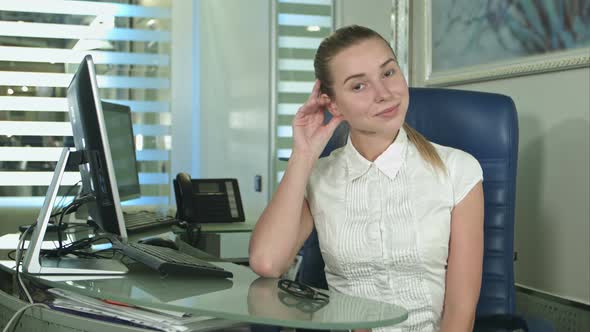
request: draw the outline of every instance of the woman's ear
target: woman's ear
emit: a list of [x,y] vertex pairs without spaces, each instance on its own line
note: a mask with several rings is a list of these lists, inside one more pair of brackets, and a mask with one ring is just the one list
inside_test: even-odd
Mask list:
[[326,107],[333,117],[334,116],[340,116],[341,114],[338,110],[336,103],[326,94],[322,94],[320,97],[323,104],[327,106]]

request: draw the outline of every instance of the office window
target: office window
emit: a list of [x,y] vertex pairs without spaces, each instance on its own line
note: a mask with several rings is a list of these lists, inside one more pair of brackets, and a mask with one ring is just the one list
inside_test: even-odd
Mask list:
[[292,120],[299,107],[306,101],[312,89],[315,80],[313,62],[316,50],[323,38],[329,35],[333,29],[333,0],[278,0],[276,4],[276,69],[276,93],[275,134],[274,179],[276,188],[282,177],[287,161],[291,154],[292,136]]
[[[5,0],[0,3],[0,206],[41,206],[57,160],[63,146],[72,146],[71,129],[67,112],[66,89],[84,54],[91,54],[95,62],[101,99],[108,101],[129,105],[132,111],[142,198],[124,203],[131,205],[168,204],[170,198],[169,181],[171,136],[170,95],[170,48],[171,0],[160,0],[98,1],[35,1]],[[62,192],[79,180],[78,172],[68,172],[62,183]]]

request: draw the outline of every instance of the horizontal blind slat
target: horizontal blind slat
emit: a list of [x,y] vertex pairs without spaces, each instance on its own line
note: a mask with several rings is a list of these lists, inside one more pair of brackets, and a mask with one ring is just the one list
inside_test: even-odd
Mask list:
[[293,71],[303,71],[314,72],[313,60],[291,59],[279,59],[278,69],[281,71],[286,71],[290,70]]
[[279,93],[278,99],[279,103],[297,103],[302,104],[306,101],[309,96],[309,93]]
[[304,4],[316,4],[332,6],[332,0],[279,0],[279,3],[285,3]]
[[172,132],[170,126],[164,125],[158,125],[138,124],[134,124],[133,127],[133,131],[135,135],[154,136],[161,136],[168,135]]
[[170,112],[170,101],[161,100],[159,101],[136,101],[132,100],[112,99],[103,99],[106,101],[120,104],[129,106],[133,112],[157,112],[161,113]]
[[93,27],[81,25],[73,25],[63,24],[16,22],[0,21],[0,35],[4,36],[25,37],[42,38],[65,39],[82,39],[105,40],[119,41],[168,42],[172,39],[169,31],[160,31],[120,28],[97,29]]
[[278,55],[279,59],[296,59],[309,60],[313,60],[315,55],[315,50],[308,49],[286,48],[279,48],[279,50]]
[[0,96],[0,110],[23,111],[40,111],[63,112],[67,112],[68,110],[67,98],[49,97],[18,97]]
[[310,93],[313,89],[315,83],[314,81],[308,82],[285,81],[279,81],[278,88],[278,93]]
[[95,16],[98,15],[107,15],[119,17],[140,17],[163,18],[171,18],[171,10],[161,7],[152,7],[136,5],[111,3],[105,3],[86,1],[74,1],[52,0],[36,1],[32,5],[30,1],[16,0],[2,0],[2,10],[7,11],[23,12],[44,13],[62,14]]
[[278,137],[277,140],[277,148],[280,149],[290,149],[292,146],[292,137]]
[[[308,37],[323,38],[328,36],[331,32],[331,28],[314,26],[313,30],[308,26],[296,26],[282,25],[278,27],[278,32],[279,36],[287,36]],[[319,28],[319,30],[316,29]]]
[[[24,85],[31,86],[58,87],[68,87],[74,74],[52,73],[24,72],[10,71],[0,71],[0,85],[11,86],[20,86]],[[99,88],[131,88],[144,89],[168,89],[170,86],[170,80],[166,78],[136,77],[120,76],[113,76],[97,75],[97,81]]]
[[331,6],[329,6],[318,4],[299,4],[283,3],[279,3],[278,10],[279,13],[302,14],[306,15],[331,16]]
[[[45,196],[5,196],[0,198],[0,206],[19,207],[38,207],[42,205],[44,201]],[[161,205],[168,205],[169,201],[169,196],[142,196],[141,198],[122,202],[122,206]]]
[[[68,112],[68,108],[67,99],[62,97],[23,97],[19,96],[15,97],[5,96],[0,96],[0,110],[23,111],[35,111]],[[114,99],[103,99],[106,101],[129,106],[133,112],[169,112],[169,102],[165,101],[138,101]]]
[[[57,161],[61,155],[62,147],[0,147],[0,161],[35,161],[50,162]],[[137,150],[136,155],[137,161],[167,161],[169,158],[169,151],[163,150],[146,149],[144,150]]]
[[100,51],[87,51],[67,49],[48,48],[7,46],[0,46],[0,61],[55,63],[66,63],[79,64],[86,55],[91,55],[95,64],[132,65],[169,66],[170,60],[168,55],[156,54]]
[[[0,171],[0,184],[3,186],[48,186],[50,183],[54,172],[44,171]],[[168,173],[142,173],[138,173],[140,184],[152,185],[157,184],[168,184],[170,177]],[[63,186],[70,186],[75,184],[80,180],[80,176],[79,172],[65,172],[61,184]]]
[[313,72],[305,71],[280,71],[279,74],[279,81],[294,81],[311,82],[315,82],[315,75]]
[[59,158],[63,149],[64,148],[58,147],[0,147],[0,161],[57,161]]
[[279,116],[284,115],[295,115],[298,110],[301,106],[301,104],[295,103],[290,103],[292,104],[286,103],[282,103],[278,105],[278,108],[277,112]]
[[294,116],[290,115],[279,115],[277,121],[277,126],[291,126]]
[[319,46],[323,38],[304,37],[300,37],[282,36],[278,40],[278,48],[290,48],[307,49],[316,50]]
[[282,14],[278,13],[278,25],[299,26],[311,26],[316,25],[320,27],[332,27],[332,18],[329,16],[307,15],[295,14]]
[[280,125],[278,126],[277,127],[277,137],[282,138],[290,138],[294,135],[293,134],[292,126],[288,125]]
[[278,158],[282,159],[286,159],[290,158],[292,151],[292,149],[290,148],[282,148],[284,149],[279,149],[277,150],[277,154]]
[[[35,121],[0,121],[0,133],[7,136],[72,136],[72,128],[70,122],[57,122]],[[134,134],[148,136],[158,136],[169,135],[171,131],[169,126],[163,125],[133,124],[133,130]]]
[[137,161],[168,161],[170,156],[170,152],[171,151],[167,150],[143,149],[145,150],[140,150],[136,151],[136,155]]
[[[23,171],[0,171],[0,183],[4,186],[48,186],[50,183],[54,172]],[[63,186],[70,186],[76,184],[80,179],[80,174],[77,172],[64,172],[61,184]]]
[[56,122],[34,121],[0,121],[0,134],[8,136],[72,136],[72,128],[70,122]]

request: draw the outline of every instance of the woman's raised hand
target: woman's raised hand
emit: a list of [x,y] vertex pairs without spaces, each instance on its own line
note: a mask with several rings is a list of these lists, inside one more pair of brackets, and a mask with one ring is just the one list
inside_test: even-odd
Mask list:
[[293,128],[293,154],[301,154],[310,158],[317,159],[320,155],[332,135],[334,131],[342,120],[342,116],[333,116],[328,123],[324,125],[324,109],[328,106],[330,99],[325,96],[322,98],[320,90],[320,81],[316,80],[312,91],[307,101],[300,107],[295,116],[292,124]]

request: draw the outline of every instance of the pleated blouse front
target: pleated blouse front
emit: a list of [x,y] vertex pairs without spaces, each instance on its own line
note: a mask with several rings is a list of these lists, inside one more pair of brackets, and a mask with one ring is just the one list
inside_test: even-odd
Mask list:
[[445,278],[450,232],[451,210],[483,176],[478,162],[470,155],[457,149],[434,145],[447,168],[446,172],[435,171],[432,166],[424,161],[415,147],[408,139],[405,130],[401,129],[393,144],[373,162],[366,160],[354,147],[349,138],[347,145],[317,162],[309,181],[306,194],[317,231],[322,255],[326,264],[325,271],[330,289],[347,294],[401,305],[409,311],[408,321],[396,326],[377,330],[382,331],[438,331],[444,302]]

